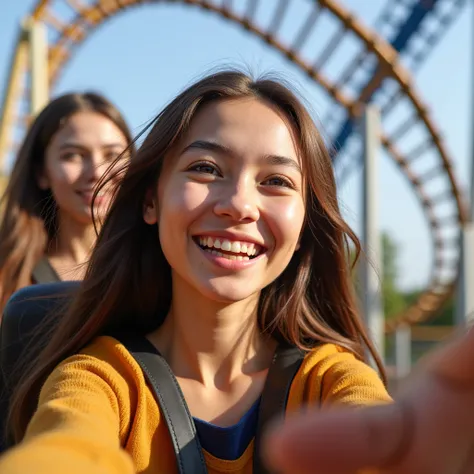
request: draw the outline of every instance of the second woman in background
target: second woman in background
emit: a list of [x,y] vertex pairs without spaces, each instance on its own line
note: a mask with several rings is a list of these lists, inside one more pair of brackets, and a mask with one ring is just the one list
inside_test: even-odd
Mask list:
[[[84,263],[95,241],[96,233],[93,225],[91,205],[94,187],[108,167],[131,142],[130,132],[120,112],[105,97],[92,93],[71,93],[59,97],[49,103],[33,122],[21,146],[2,200],[2,218],[0,222],[0,307],[4,306],[11,294],[20,288],[35,283],[45,283],[51,281],[81,279]],[[104,213],[111,198],[106,191],[96,200],[98,216]]]

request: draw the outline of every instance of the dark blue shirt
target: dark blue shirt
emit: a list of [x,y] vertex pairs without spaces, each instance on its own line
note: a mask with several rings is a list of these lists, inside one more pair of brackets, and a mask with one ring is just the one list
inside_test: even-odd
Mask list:
[[236,460],[242,455],[255,435],[257,424],[260,399],[258,399],[245,415],[241,419],[237,424],[227,427],[220,427],[194,417],[194,421],[201,445],[204,449],[215,457],[224,460]]

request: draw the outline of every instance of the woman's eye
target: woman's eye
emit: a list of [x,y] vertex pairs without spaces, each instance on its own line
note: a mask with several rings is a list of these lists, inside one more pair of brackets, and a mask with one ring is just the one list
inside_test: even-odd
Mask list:
[[65,161],[71,161],[75,159],[80,159],[82,158],[80,153],[78,152],[66,152],[61,155],[61,159]]
[[266,185],[274,186],[285,187],[293,189],[294,187],[292,183],[287,179],[279,176],[275,176],[266,180],[263,184],[268,184]]
[[216,167],[213,165],[209,163],[197,163],[189,168],[190,171],[196,171],[200,173],[211,174],[218,176],[220,175]]
[[116,152],[110,152],[105,155],[105,159],[108,161],[112,161],[117,159],[118,158],[120,154]]

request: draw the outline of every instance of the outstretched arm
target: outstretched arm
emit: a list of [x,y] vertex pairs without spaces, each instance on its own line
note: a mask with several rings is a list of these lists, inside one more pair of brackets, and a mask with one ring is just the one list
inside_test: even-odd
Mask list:
[[5,474],[53,474],[57,473],[82,474],[131,474],[135,472],[131,459],[121,447],[120,404],[117,394],[117,381],[112,381],[110,369],[105,363],[84,355],[74,357],[60,365],[48,379],[42,390],[37,411],[30,422],[25,438],[19,445],[0,458],[0,473]]
[[414,373],[393,404],[350,410],[340,408],[296,416],[286,421],[284,425],[269,433],[267,441],[267,458],[270,465],[276,467],[279,473],[303,474],[310,473],[353,474],[364,469],[393,474],[466,474],[474,472],[474,329],[467,334],[450,343],[427,358]]

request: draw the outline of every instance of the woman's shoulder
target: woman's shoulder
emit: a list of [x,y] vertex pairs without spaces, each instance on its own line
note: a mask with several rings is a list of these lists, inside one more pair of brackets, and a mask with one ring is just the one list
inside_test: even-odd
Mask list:
[[356,357],[350,350],[335,344],[326,343],[318,346],[307,353],[297,375],[297,385],[304,387],[304,394],[312,401],[318,401],[323,404],[336,403],[363,405],[374,402],[391,401],[390,397],[378,373],[370,366]]
[[111,407],[120,423],[120,432],[124,437],[128,429],[131,415],[140,397],[146,396],[145,380],[138,364],[122,344],[115,338],[108,336],[99,336],[77,353],[65,359],[54,369],[45,382],[40,392],[39,403],[47,411],[47,407],[53,408],[60,405],[63,410],[76,410],[78,406],[88,410],[92,407],[100,406],[102,411],[109,413]]
[[358,366],[360,364],[366,365],[355,356],[353,352],[346,348],[333,343],[323,343],[316,346],[305,354],[304,364],[314,369],[325,371],[334,366],[347,365],[345,364]]
[[108,336],[102,336],[96,338],[80,351],[59,363],[46,380],[41,389],[36,411],[28,427],[27,438],[32,439],[47,432],[54,432],[60,437],[67,439],[80,439],[81,447],[88,443],[85,433],[93,443],[92,450],[104,443],[104,453],[109,449],[108,442],[115,439],[118,432],[122,445],[126,441],[136,408],[146,394],[143,376],[132,357],[118,340]]
[[114,371],[130,373],[131,369],[133,373],[142,374],[138,364],[133,357],[120,340],[115,337],[107,335],[96,336],[92,341],[76,354],[65,360],[69,364],[84,364],[101,366],[106,369]]
[[82,354],[93,357],[104,357],[110,358],[131,356],[118,338],[110,335],[100,335],[96,337],[79,352],[78,355]]
[[77,353],[68,357],[60,363],[50,377],[50,384],[52,379],[57,383],[62,380],[81,384],[94,382],[93,385],[96,385],[97,381],[104,383],[114,388],[115,391],[123,391],[128,392],[131,386],[144,384],[144,378],[141,370],[138,364],[120,341],[110,336],[98,336]]

